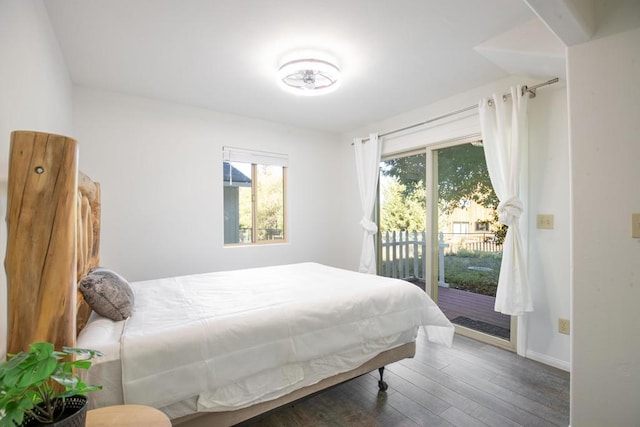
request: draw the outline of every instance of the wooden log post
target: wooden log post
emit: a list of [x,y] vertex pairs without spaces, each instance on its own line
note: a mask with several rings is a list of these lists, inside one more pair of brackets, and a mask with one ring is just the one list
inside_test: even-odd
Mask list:
[[75,345],[76,329],[76,229],[77,207],[78,146],[75,140],[62,136],[36,132],[18,131],[12,133],[9,164],[7,211],[7,245],[5,268],[7,276],[8,324],[7,353],[15,353],[27,349],[30,343],[40,341],[51,341],[57,348]]
[[[100,221],[101,208],[100,201],[100,185],[92,180],[79,170],[78,175],[78,191],[77,230],[76,234],[77,244],[77,271],[76,282],[80,281],[82,277],[89,273],[92,268],[99,265]],[[76,329],[76,336],[86,324],[91,313],[91,309],[80,292],[77,292]]]

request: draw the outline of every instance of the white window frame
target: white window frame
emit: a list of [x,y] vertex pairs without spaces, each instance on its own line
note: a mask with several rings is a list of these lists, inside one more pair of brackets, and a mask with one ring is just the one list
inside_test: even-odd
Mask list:
[[[286,185],[287,181],[288,155],[284,154],[255,150],[230,147],[225,146],[223,149],[223,165],[225,162],[234,163],[245,163],[251,165],[251,169],[252,213],[252,231],[251,242],[244,242],[224,243],[224,246],[245,246],[284,243],[288,240],[287,219],[287,194]],[[283,238],[275,240],[259,240],[256,224],[257,212],[257,187],[256,178],[258,166],[275,166],[282,167],[283,209]],[[225,202],[223,199],[223,210],[225,207]]]

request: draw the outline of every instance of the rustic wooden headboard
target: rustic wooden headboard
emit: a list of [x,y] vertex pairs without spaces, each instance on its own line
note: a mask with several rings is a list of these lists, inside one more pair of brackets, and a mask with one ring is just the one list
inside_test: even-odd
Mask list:
[[77,333],[86,322],[91,311],[77,288],[77,283],[88,271],[99,263],[100,207],[100,186],[78,170],[78,143],[73,139],[63,136],[31,131],[16,131],[11,134],[7,202],[7,245],[5,263],[7,279],[8,320],[7,351],[13,353],[28,349],[30,342],[49,341],[58,349],[64,346],[74,346]]

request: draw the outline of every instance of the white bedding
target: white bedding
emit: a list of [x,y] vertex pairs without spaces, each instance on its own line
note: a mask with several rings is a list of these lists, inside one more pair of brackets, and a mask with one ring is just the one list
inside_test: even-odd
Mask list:
[[[133,283],[137,303],[133,315],[126,321],[120,341],[123,396],[124,403],[144,404],[160,408],[197,397],[197,410],[202,411],[219,411],[240,408],[279,397],[293,390],[315,383],[328,376],[354,369],[380,352],[414,339],[419,325],[424,325],[429,340],[451,345],[453,326],[422,290],[407,282],[343,270],[312,263],[299,264],[196,275]],[[91,332],[79,337],[79,345],[92,344]],[[104,336],[113,336],[114,332],[102,332]]]

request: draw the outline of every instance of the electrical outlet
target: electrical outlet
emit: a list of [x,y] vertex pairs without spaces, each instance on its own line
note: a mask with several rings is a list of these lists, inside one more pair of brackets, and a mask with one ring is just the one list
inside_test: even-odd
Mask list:
[[570,333],[570,320],[565,318],[559,318],[558,321],[558,332],[560,333],[569,335]]
[[553,229],[554,227],[554,216],[551,214],[539,214],[536,218],[536,224],[538,229]]

